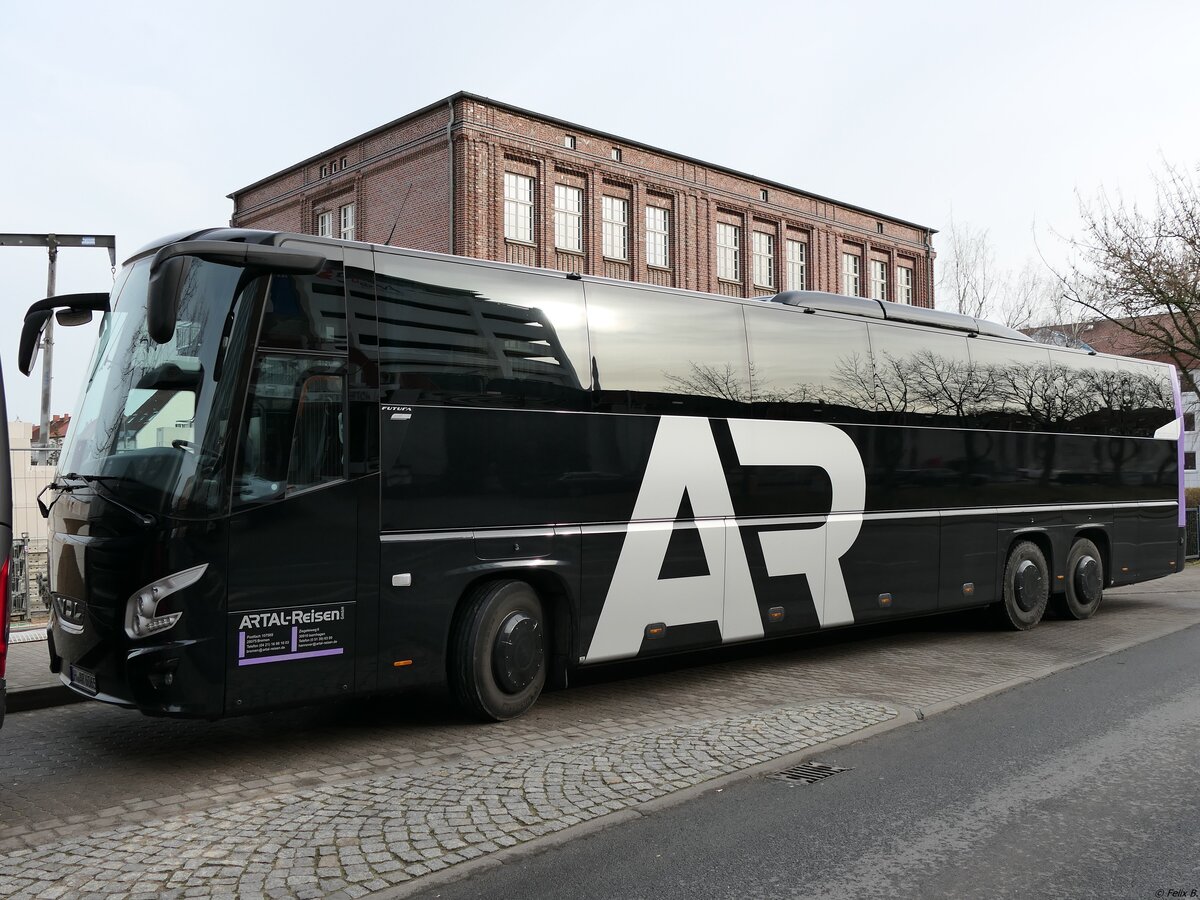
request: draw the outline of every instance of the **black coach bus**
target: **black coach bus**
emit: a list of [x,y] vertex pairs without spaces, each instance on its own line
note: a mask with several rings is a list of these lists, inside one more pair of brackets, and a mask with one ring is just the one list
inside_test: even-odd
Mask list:
[[0,371],[0,727],[2,727],[6,710],[6,668],[11,612],[10,560],[12,541],[12,494],[11,461],[2,368]]
[[1105,587],[1160,577],[1181,566],[1180,401],[1173,367],[1042,345],[995,323],[901,305],[804,291],[747,301],[445,256],[287,234],[225,229],[171,237],[143,249],[123,267],[111,294],[54,298],[31,307],[22,338],[25,372],[42,323],[56,307],[80,318],[105,309],[96,353],[46,504],[51,526],[51,666],[74,691],[153,714],[215,717],[331,698],[448,686],[470,714],[501,720],[528,710],[548,680],[562,684],[577,666],[990,604],[1011,628],[1034,627],[1050,602],[1078,620],[1095,613]]

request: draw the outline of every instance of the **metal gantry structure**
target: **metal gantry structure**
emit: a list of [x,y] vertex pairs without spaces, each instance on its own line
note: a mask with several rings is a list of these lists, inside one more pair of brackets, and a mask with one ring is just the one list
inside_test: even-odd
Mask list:
[[[61,247],[105,248],[109,251],[110,263],[114,272],[116,267],[115,236],[94,234],[62,234],[50,233],[42,234],[0,233],[0,246],[27,247],[45,247],[48,251],[49,260],[46,297],[55,297],[58,249]],[[40,453],[34,460],[40,464],[45,464],[49,458],[50,440],[50,400],[52,377],[53,318],[46,324],[41,345],[42,356],[42,390],[40,420]]]

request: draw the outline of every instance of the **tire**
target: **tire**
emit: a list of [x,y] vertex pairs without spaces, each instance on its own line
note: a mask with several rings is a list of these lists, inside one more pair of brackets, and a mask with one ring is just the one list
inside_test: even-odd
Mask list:
[[1032,542],[1021,541],[1012,548],[1006,562],[1003,579],[1002,601],[996,605],[997,618],[1002,626],[1016,630],[1028,630],[1037,625],[1044,615],[1049,599],[1049,572],[1045,558],[1040,548]]
[[546,673],[545,631],[542,606],[538,595],[528,583],[514,580],[486,582],[469,594],[453,629],[450,651],[449,680],[455,700],[467,714],[484,721],[503,721],[521,715],[533,705],[545,685]]
[[1088,539],[1079,539],[1073,544],[1068,557],[1066,571],[1066,589],[1061,608],[1067,617],[1078,620],[1088,619],[1096,613],[1103,599],[1104,574],[1103,559],[1096,545]]

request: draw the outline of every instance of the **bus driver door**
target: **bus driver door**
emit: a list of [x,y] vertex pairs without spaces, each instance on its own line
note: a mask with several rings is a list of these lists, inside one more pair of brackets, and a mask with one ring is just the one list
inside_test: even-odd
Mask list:
[[266,293],[261,330],[253,357],[246,402],[239,433],[231,503],[226,668],[226,714],[351,694],[355,681],[357,503],[354,484],[349,480],[347,395],[348,369],[344,278],[340,261],[331,260],[323,271],[313,276],[273,276]]

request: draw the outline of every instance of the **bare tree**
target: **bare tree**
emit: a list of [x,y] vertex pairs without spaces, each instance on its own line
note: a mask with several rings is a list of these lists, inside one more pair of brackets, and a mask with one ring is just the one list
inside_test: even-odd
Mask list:
[[964,315],[985,318],[994,303],[998,285],[993,251],[986,230],[980,231],[951,217],[940,259],[941,276],[938,280],[937,289],[943,307]]
[[1195,175],[1163,163],[1163,171],[1155,175],[1155,198],[1149,212],[1118,194],[1114,199],[1102,191],[1093,201],[1079,200],[1083,236],[1071,240],[1072,257],[1065,270],[1057,274],[1065,296],[1086,311],[1114,323],[1136,339],[1138,354],[1165,356],[1175,363],[1189,389],[1196,390],[1191,372],[1200,366],[1200,186]]
[[1006,273],[992,316],[1015,330],[1027,328],[1046,316],[1060,301],[1061,293],[1053,276],[1045,267],[1028,259],[1022,269],[1016,273]]
[[1057,294],[1061,293],[1052,273],[1030,259],[1016,272],[997,266],[988,231],[975,229],[952,218],[947,234],[947,242],[939,254],[940,277],[938,283],[939,306],[961,314],[998,321],[1012,328],[1021,329],[1047,318]]

